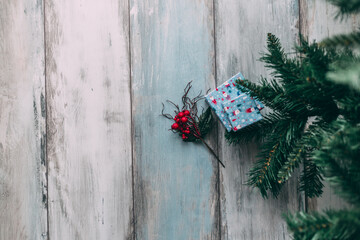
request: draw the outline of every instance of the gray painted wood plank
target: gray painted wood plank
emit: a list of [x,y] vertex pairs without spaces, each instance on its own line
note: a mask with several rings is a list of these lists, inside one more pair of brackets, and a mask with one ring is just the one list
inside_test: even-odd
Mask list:
[[[302,34],[307,37],[311,41],[320,41],[327,37],[329,37],[337,34],[348,33],[359,28],[360,24],[360,18],[357,16],[351,16],[342,20],[341,18],[335,19],[337,12],[337,8],[323,0],[324,1],[308,0],[302,0],[302,6],[301,17],[303,25],[302,28]],[[346,206],[345,202],[336,195],[331,187],[325,182],[324,192],[320,198],[309,199],[308,204],[309,202],[308,210],[321,210],[330,208],[342,208]]]
[[48,0],[45,7],[46,15],[46,42],[48,123],[49,201],[49,224],[50,240],[73,239],[131,239],[132,234],[131,219],[132,214],[131,135],[131,104],[130,89],[128,5],[126,1],[109,0],[101,1],[92,0],[88,1],[75,0],[71,1],[62,1]]
[[47,239],[46,205],[47,201],[46,192],[45,139],[45,113],[44,108],[45,84],[44,67],[43,10],[42,1],[28,0],[1,0],[0,5],[0,141],[0,239],[22,240],[27,239]]
[[[218,215],[217,173],[218,165],[202,144],[185,143],[176,135],[168,131],[171,125],[170,121],[159,116],[162,107],[161,103],[168,99],[179,103],[186,83],[193,80],[194,91],[205,90],[210,86],[214,87],[214,50],[213,27],[213,8],[212,1],[206,0],[195,1],[189,0],[179,1],[175,0],[165,1],[152,0],[148,1],[131,0],[131,20],[132,68],[133,90],[134,141],[135,157],[134,170],[135,230],[137,239],[219,239],[218,232]],[[167,110],[172,113],[172,109],[168,106]]]
[[[290,52],[297,40],[298,30],[298,6],[296,0],[277,1],[269,0],[240,1],[235,0],[216,1],[215,25],[216,29],[217,84],[220,84],[238,72],[241,71],[246,78],[255,82],[259,80],[260,75],[269,76],[263,64],[258,61],[261,52],[265,51],[267,33],[272,33],[278,36],[286,49]],[[224,138],[225,128],[219,125],[219,144],[221,148],[220,157],[225,160],[226,168],[221,170],[220,186],[221,198],[221,227],[222,239],[289,239],[286,224],[282,218],[283,212],[299,210],[302,203],[301,196],[297,191],[297,184],[296,177],[285,186],[281,195],[276,199],[263,200],[257,189],[253,189],[245,185],[248,178],[247,173],[255,161],[258,148],[256,143],[246,145],[228,146]]]

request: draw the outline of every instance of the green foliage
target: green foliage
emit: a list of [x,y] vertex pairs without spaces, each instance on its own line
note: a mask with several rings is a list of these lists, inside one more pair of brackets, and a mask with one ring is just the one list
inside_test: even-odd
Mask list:
[[[332,81],[338,83],[343,84],[355,89],[360,90],[360,61],[345,61],[347,62],[342,62],[342,64],[334,64],[332,67],[331,71],[327,73],[327,78]],[[346,64],[346,67],[341,65]]]
[[[272,72],[273,79],[269,80],[263,77],[258,85],[247,80],[237,80],[238,88],[263,102],[272,111],[260,121],[236,132],[227,133],[225,137],[230,144],[244,143],[256,140],[264,142],[258,156],[258,160],[250,171],[248,184],[259,189],[263,197],[268,197],[268,190],[276,197],[279,193],[281,187],[291,176],[295,169],[304,164],[303,171],[300,178],[300,191],[304,191],[307,197],[316,197],[321,195],[323,186],[319,166],[313,161],[314,151],[320,149],[323,143],[322,138],[323,132],[328,130],[328,126],[340,116],[356,123],[360,118],[360,99],[359,94],[347,85],[338,83],[339,76],[334,83],[329,73],[337,74],[336,67],[343,65],[344,59],[357,59],[347,51],[338,51],[333,48],[327,48],[314,42],[310,44],[305,39],[301,37],[301,45],[297,47],[298,55],[290,59],[285,52],[276,36],[269,34],[267,44],[268,52],[263,54],[261,59]],[[341,79],[347,78],[345,73]]]
[[309,160],[309,154],[315,149],[318,144],[316,140],[316,135],[321,127],[323,126],[323,122],[319,122],[315,121],[317,124],[312,124],[302,136],[301,138],[296,140],[293,150],[289,155],[286,161],[278,173],[278,177],[281,182],[286,181],[291,175],[296,168],[302,163],[305,158]]
[[278,123],[274,132],[268,136],[261,148],[262,150],[258,156],[259,160],[254,165],[250,172],[250,176],[247,184],[258,187],[263,197],[267,197],[267,191],[270,190],[273,196],[277,197],[283,184],[283,183],[278,177],[279,171],[287,160],[287,157],[293,149],[296,139],[300,137],[299,133],[302,133],[306,123],[304,120],[300,125],[290,119],[284,119]]
[[319,167],[310,159],[306,159],[305,157],[304,162],[304,169],[302,175],[301,173],[300,182],[300,191],[304,191],[307,197],[311,198],[315,197],[319,197],[323,193],[322,189],[324,186],[322,182],[323,178],[320,174]]
[[209,107],[200,115],[199,119],[199,123],[198,124],[200,133],[203,138],[209,133],[212,128],[213,121],[213,117],[211,113],[211,108]]
[[346,48],[353,47],[359,47],[360,45],[360,32],[352,32],[354,33],[344,34],[340,34],[326,39],[321,42],[321,44],[327,47],[343,47],[341,48],[348,47]]
[[324,177],[332,186],[337,194],[346,200],[351,204],[360,208],[360,125],[353,125],[343,120],[337,120],[331,124],[331,131],[322,131],[322,141],[323,143],[320,149],[315,152],[314,157],[314,161],[321,170]]
[[302,212],[300,212],[294,215],[287,215],[286,218],[289,230],[294,233],[293,234],[294,239],[301,240],[306,240],[315,239],[320,240],[339,239],[360,239],[360,210],[340,210],[336,211],[332,210],[329,210],[322,214],[315,212],[309,214]]
[[[246,80],[237,82],[240,89],[261,101],[273,111],[266,115],[261,121],[233,133],[225,134],[229,143],[238,143],[251,141],[255,139],[264,141],[257,161],[249,173],[249,184],[258,187],[263,197],[267,197],[269,190],[276,198],[282,186],[288,179],[292,173],[314,150],[314,136],[324,123],[334,119],[339,115],[339,110],[334,98],[333,89],[329,86],[333,83],[327,80],[325,76],[334,54],[326,51],[315,43],[309,44],[303,38],[298,50],[303,54],[304,58],[289,58],[281,46],[279,39],[269,33],[267,44],[268,53],[265,53],[261,59],[267,67],[272,69],[272,76],[275,78],[270,80],[262,78],[259,85]],[[322,186],[320,173],[316,167],[304,168],[300,184],[308,196],[319,196],[322,192]],[[310,117],[318,117],[307,129],[306,125]],[[314,180],[316,180],[316,184],[308,184]]]
[[360,1],[358,0],[327,0],[327,1],[336,6],[339,7],[339,15],[345,15],[349,14],[358,13],[360,12]]

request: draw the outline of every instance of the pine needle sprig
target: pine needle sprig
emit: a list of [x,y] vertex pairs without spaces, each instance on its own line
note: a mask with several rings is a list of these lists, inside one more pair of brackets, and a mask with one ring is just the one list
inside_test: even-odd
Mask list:
[[322,133],[324,143],[322,147],[314,153],[314,161],[321,171],[324,177],[330,184],[334,188],[336,193],[353,205],[360,207],[360,130],[360,125],[352,126],[341,119],[332,124],[333,130]]
[[210,132],[213,126],[214,119],[211,113],[211,108],[209,107],[200,115],[199,120],[199,125],[198,123],[200,133],[203,138]]
[[327,38],[320,43],[321,46],[333,48],[339,47],[344,48],[349,48],[360,47],[360,31],[356,31],[358,32],[354,32],[347,34],[342,34],[336,35],[332,37]]
[[297,213],[293,215],[289,214],[285,216],[289,229],[293,234],[294,239],[316,239],[320,240],[339,239],[360,239],[360,218],[359,220],[360,213],[360,209],[352,210],[327,210],[322,214],[315,212],[309,214],[302,212]]
[[342,16],[347,16],[345,15],[360,13],[360,1],[358,0],[326,0],[329,2],[334,5],[338,7],[339,9],[337,17]]
[[322,182],[323,182],[323,178],[321,175],[319,168],[313,161],[311,158],[304,158],[304,168],[300,177],[300,183],[299,190],[305,193],[305,196],[309,198],[320,197],[323,192],[323,188],[324,186]]
[[[276,168],[278,164],[279,160],[282,156],[281,151],[279,151],[279,147],[280,143],[274,143],[274,146],[268,141],[264,147],[264,151],[260,152],[259,156],[263,156],[266,155],[266,157],[262,157],[254,164],[252,168],[249,172],[249,178],[247,184],[251,186],[255,186],[259,189],[261,194],[263,198],[268,198],[268,190],[270,190],[273,196],[277,197],[281,189],[282,184],[277,181],[276,176],[277,175]],[[268,147],[270,147],[271,151],[268,151]],[[276,157],[278,161],[273,161]]]
[[299,127],[303,129],[307,121],[303,121],[300,125],[290,120],[286,120],[282,125],[277,126],[276,131],[267,138],[262,146],[262,151],[258,155],[258,160],[249,172],[249,177],[248,184],[259,188],[261,194],[264,198],[268,197],[267,191],[269,190],[275,198],[277,197],[284,182],[278,180],[278,175],[279,171],[287,160],[287,157],[292,151],[297,138],[299,138]]
[[328,72],[326,76],[329,80],[335,83],[339,84],[340,86],[338,87],[343,87],[341,85],[345,85],[351,88],[355,89],[360,92],[360,61],[355,61],[352,59],[344,61],[341,64],[337,63],[332,65],[331,67],[331,71]]
[[307,107],[308,105],[306,99],[300,99],[286,93],[286,91],[274,80],[268,80],[265,78],[261,78],[259,85],[251,82],[247,80],[236,80],[237,88],[243,92],[247,93],[251,96],[260,101],[273,110],[288,116],[292,115],[295,116],[299,116],[299,113],[303,113],[307,114],[309,111]]
[[282,47],[279,39],[275,35],[268,33],[267,43],[267,47],[268,53],[262,53],[261,61],[265,63],[265,67],[272,69],[272,75],[277,78],[283,83],[292,83],[298,79],[300,75],[299,66],[299,62],[296,60],[287,58],[287,55]]
[[355,124],[359,122],[360,116],[360,93],[355,93],[357,94],[353,95],[350,93],[349,95],[339,101],[338,102],[340,110],[340,114],[344,119],[353,124]]
[[299,190],[305,192],[306,196],[311,198],[313,197],[320,196],[322,193],[323,184],[322,183],[323,179],[318,168],[313,162],[311,158],[314,151],[320,147],[321,141],[318,139],[320,131],[326,127],[326,123],[318,119],[313,121],[313,122],[304,133],[296,142],[294,145],[293,151],[289,154],[287,160],[279,171],[278,176],[279,181],[283,182],[288,180],[291,176],[295,169],[299,167],[301,163],[304,163],[304,168],[302,174],[300,178],[300,185]]

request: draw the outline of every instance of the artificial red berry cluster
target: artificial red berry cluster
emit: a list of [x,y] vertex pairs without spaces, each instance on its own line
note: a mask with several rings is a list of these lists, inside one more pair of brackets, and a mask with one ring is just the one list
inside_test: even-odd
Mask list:
[[[189,110],[185,110],[183,111],[177,113],[177,114],[174,118],[175,123],[172,124],[171,128],[175,131],[182,133],[182,139],[185,140],[189,138],[189,134],[191,133],[190,128],[193,127],[190,122],[192,118],[190,115],[190,111]],[[190,118],[190,121],[189,120]]]
[[[201,141],[216,158],[223,167],[225,167],[212,148],[207,144],[203,138],[207,132],[203,129],[206,121],[200,121],[201,117],[198,116],[198,110],[197,105],[198,101],[202,100],[204,97],[200,92],[197,96],[193,98],[189,98],[188,94],[191,88],[191,81],[186,86],[184,90],[184,94],[182,97],[182,107],[176,104],[169,100],[166,101],[175,107],[175,117],[168,113],[164,113],[165,106],[163,103],[163,107],[161,115],[166,118],[175,121],[171,126],[171,130],[175,133],[179,134],[185,142],[192,142]],[[206,116],[202,119],[211,119],[211,111],[209,107],[205,114]]]

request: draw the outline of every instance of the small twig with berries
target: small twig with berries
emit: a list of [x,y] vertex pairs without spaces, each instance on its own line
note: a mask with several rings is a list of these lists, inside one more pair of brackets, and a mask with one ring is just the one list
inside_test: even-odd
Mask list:
[[192,142],[201,141],[215,157],[221,165],[225,168],[224,164],[222,162],[211,147],[205,142],[204,138],[207,133],[211,130],[213,119],[210,107],[204,113],[204,110],[199,118],[198,115],[198,110],[197,103],[204,98],[201,92],[194,98],[189,98],[188,95],[192,86],[190,81],[186,86],[184,90],[184,94],[182,97],[182,106],[181,108],[176,104],[169,100],[166,101],[175,108],[174,112],[175,114],[174,118],[171,114],[164,113],[164,103],[161,115],[175,122],[171,126],[171,130],[172,132],[180,135],[183,141],[188,142]]

